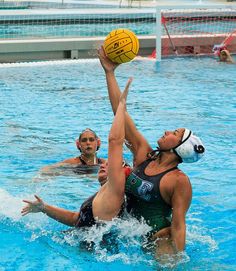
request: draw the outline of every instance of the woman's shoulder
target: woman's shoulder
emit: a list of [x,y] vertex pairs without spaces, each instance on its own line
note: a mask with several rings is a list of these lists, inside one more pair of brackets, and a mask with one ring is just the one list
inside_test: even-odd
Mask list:
[[81,164],[81,160],[80,157],[71,157],[73,158],[64,159],[66,160],[62,161],[62,163],[69,164]]
[[173,179],[173,181],[177,184],[190,184],[190,180],[188,176],[180,169],[177,166],[176,168],[172,168],[174,169],[170,171],[166,174],[166,177],[168,177],[172,179]]

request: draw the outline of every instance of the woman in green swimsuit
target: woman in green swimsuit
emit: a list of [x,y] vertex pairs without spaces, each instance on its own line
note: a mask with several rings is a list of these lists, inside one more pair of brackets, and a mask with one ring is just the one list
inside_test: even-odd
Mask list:
[[[138,217],[144,217],[146,221],[153,229],[153,237],[162,237],[163,235],[170,238],[162,244],[161,253],[174,253],[184,250],[185,246],[186,232],[186,228],[185,217],[191,202],[192,196],[192,191],[191,184],[187,175],[178,168],[178,164],[182,162],[187,162],[189,163],[197,161],[201,158],[204,152],[204,147],[200,139],[194,135],[190,130],[184,128],[180,128],[173,131],[166,131],[163,135],[157,142],[158,146],[156,150],[153,150],[145,138],[137,129],[132,119],[126,111],[125,120],[125,137],[130,148],[133,154],[134,162],[134,169],[126,181],[126,192],[128,195],[130,209],[132,213]],[[119,104],[120,90],[115,75],[115,70],[119,64],[111,62],[105,54],[103,47],[98,50],[98,55],[102,66],[105,72],[109,97],[114,114]],[[160,252],[159,247],[157,254]]]

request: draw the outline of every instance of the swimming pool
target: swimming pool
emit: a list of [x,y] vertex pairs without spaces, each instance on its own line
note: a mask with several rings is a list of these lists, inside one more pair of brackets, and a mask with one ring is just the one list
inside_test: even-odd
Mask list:
[[[58,23],[52,22],[47,22],[25,23],[23,20],[21,23],[13,24],[4,24],[0,25],[0,38],[9,39],[41,38],[70,37],[84,37],[105,36],[115,28],[128,28],[133,31],[138,35],[156,35],[156,24],[154,18],[150,17],[145,20],[146,21],[139,20],[132,22],[111,22],[107,23],[103,22],[97,23],[76,23],[71,20],[65,24],[58,19]],[[187,22],[185,27],[188,35],[202,33],[212,33],[216,34],[228,32],[229,33],[235,29],[235,25],[231,21],[223,22],[213,22],[210,24],[195,22]],[[170,35],[175,34],[181,34],[183,30],[178,27],[179,23],[171,23],[167,25],[169,30]],[[165,27],[162,27],[162,35],[166,35]]]
[[[40,214],[34,214],[21,218],[20,213],[22,204],[20,199],[32,197],[34,193],[39,195],[48,203],[76,211],[84,199],[97,190],[98,186],[95,176],[69,174],[48,178],[38,175],[39,168],[77,154],[74,142],[80,131],[89,126],[97,132],[103,141],[98,156],[107,157],[107,136],[113,118],[108,100],[103,72],[97,60],[85,61],[72,61],[7,65],[0,65],[1,104],[0,125],[1,158],[0,169],[0,252],[0,270],[137,270],[160,270],[150,253],[143,251],[141,236],[149,230],[148,226],[130,218],[124,221],[117,220],[99,229],[93,228],[86,232],[82,231],[61,232],[68,228]],[[217,62],[215,58],[189,58],[165,59],[159,66],[152,61],[137,61],[121,66],[117,71],[118,80],[123,88],[128,76],[135,76],[128,100],[128,109],[138,126],[154,147],[157,138],[161,136],[164,130],[187,126],[201,136],[207,148],[207,152],[204,159],[199,163],[179,166],[190,176],[193,188],[193,197],[192,204],[187,216],[187,246],[181,262],[174,270],[223,270],[232,271],[236,269],[235,256],[236,219],[235,206],[236,201],[235,176],[236,171],[235,156],[236,152],[235,145],[236,132],[235,128],[236,114],[235,88],[236,84],[236,66]],[[90,251],[81,245],[81,241],[94,241],[94,246]],[[104,245],[102,235],[109,236],[109,231],[113,232],[112,237],[104,240],[111,240],[112,245]],[[125,157],[128,161],[132,159],[129,152],[125,149]],[[169,267],[162,268],[169,271]]]

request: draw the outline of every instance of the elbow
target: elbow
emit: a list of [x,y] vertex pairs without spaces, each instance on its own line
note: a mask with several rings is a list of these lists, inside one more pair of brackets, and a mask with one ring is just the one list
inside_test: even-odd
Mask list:
[[74,215],[73,213],[71,221],[70,225],[67,226],[75,227],[78,221],[79,215],[81,213],[77,212],[74,212]]
[[110,134],[108,140],[108,142],[110,146],[115,145],[123,145],[124,139],[125,139],[124,136],[115,136],[114,134]]

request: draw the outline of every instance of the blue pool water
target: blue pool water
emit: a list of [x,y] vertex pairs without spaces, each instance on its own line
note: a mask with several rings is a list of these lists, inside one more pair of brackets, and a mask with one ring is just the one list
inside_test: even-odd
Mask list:
[[[38,194],[48,203],[72,210],[78,210],[83,200],[96,191],[99,186],[94,175],[78,175],[68,172],[63,175],[53,177],[40,175],[39,170],[44,166],[77,155],[74,140],[82,129],[89,126],[98,133],[102,140],[99,157],[107,157],[107,137],[113,117],[107,95],[104,74],[97,60],[5,65],[0,66],[0,98],[1,102],[0,115],[0,143],[1,147],[0,182],[0,270],[123,270],[147,271],[158,270],[171,270],[171,264],[162,267],[155,261],[152,254],[142,248],[143,238],[150,228],[144,223],[129,217],[124,220],[118,219],[99,228],[66,232],[67,227],[52,220],[42,214],[31,214],[22,218],[20,214],[23,198],[33,198],[33,194]],[[236,81],[236,66],[218,62],[213,58],[180,58],[176,59],[166,59],[159,65],[152,61],[136,61],[120,66],[117,71],[118,80],[122,88],[130,75],[135,78],[128,98],[128,109],[138,126],[155,148],[157,138],[161,137],[164,130],[187,126],[200,135],[206,146],[207,151],[204,159],[195,164],[184,164],[180,166],[190,177],[193,188],[193,200],[187,216],[187,239],[186,250],[178,264],[173,270],[223,270],[232,271],[236,269],[235,241],[236,233],[236,186],[235,182],[236,168],[235,160],[236,150],[236,101],[235,97]],[[84,244],[92,240],[95,246],[89,250]],[[131,162],[132,157],[125,149],[125,158]],[[106,243],[111,240],[112,245],[104,244],[104,238]]]

